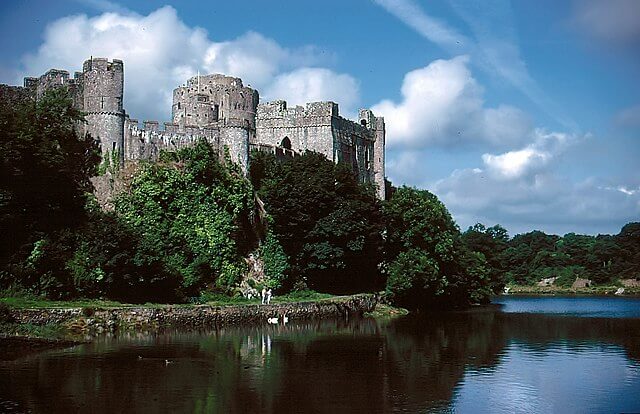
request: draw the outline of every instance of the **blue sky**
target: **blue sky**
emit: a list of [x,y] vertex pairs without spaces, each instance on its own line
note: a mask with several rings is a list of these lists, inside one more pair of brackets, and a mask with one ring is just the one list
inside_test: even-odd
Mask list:
[[66,1],[10,1],[0,3],[0,82],[18,84],[24,75],[39,75],[53,67],[75,71],[91,55],[125,60],[125,107],[134,118],[169,120],[171,90],[195,73],[219,72],[238,76],[259,90],[262,100],[287,99],[292,105],[314,100],[335,100],[344,116],[353,116],[359,107],[370,107],[387,122],[387,175],[395,185],[405,184],[433,190],[445,203],[463,229],[478,221],[491,225],[500,223],[513,234],[538,229],[553,233],[617,233],[626,222],[640,220],[640,31],[640,0],[525,1],[487,0],[390,0],[243,2],[181,2],[84,0]]

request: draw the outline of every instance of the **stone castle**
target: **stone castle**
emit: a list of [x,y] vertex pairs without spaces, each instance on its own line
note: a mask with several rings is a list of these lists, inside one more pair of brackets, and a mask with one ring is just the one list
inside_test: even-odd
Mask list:
[[100,142],[103,157],[118,157],[121,163],[139,160],[156,160],[161,150],[173,150],[192,145],[204,138],[222,154],[226,151],[246,173],[250,161],[249,154],[252,149],[272,152],[281,157],[292,157],[309,150],[324,154],[330,161],[350,164],[360,181],[376,184],[379,198],[385,198],[385,126],[383,117],[376,117],[369,109],[360,109],[358,123],[339,116],[338,105],[332,102],[315,102],[291,108],[283,101],[259,103],[259,92],[243,84],[241,79],[218,74],[194,76],[173,91],[172,119],[161,127],[159,121],[144,121],[141,126],[137,119],[130,118],[123,107],[124,83],[124,66],[122,61],[116,59],[92,58],[84,62],[81,73],[76,71],[72,79],[67,71],[53,69],[38,78],[24,78],[24,87],[10,87],[12,96],[23,95],[38,99],[46,90],[56,87],[68,87],[75,106],[86,114],[82,132],[89,133]]

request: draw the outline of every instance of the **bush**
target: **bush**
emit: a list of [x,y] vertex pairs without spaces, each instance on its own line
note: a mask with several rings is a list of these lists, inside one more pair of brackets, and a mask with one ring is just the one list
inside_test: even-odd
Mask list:
[[265,276],[267,277],[267,285],[273,289],[280,289],[286,282],[286,274],[289,268],[288,258],[273,232],[268,232],[264,242],[263,243],[260,248],[260,257],[263,259]]

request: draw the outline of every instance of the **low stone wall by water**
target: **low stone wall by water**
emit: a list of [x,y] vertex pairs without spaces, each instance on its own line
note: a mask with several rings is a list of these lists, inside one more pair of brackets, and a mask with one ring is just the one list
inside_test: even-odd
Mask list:
[[215,327],[233,324],[267,324],[269,318],[277,318],[280,323],[285,315],[291,321],[296,320],[351,316],[356,316],[374,310],[379,298],[371,293],[342,298],[309,302],[303,302],[262,305],[218,306],[201,305],[187,306],[135,307],[90,310],[78,308],[66,309],[15,309],[11,311],[17,323],[28,323],[36,325],[52,324],[62,324],[76,331],[93,331],[98,333],[120,329],[138,329],[168,327],[172,326],[192,328],[207,327]]

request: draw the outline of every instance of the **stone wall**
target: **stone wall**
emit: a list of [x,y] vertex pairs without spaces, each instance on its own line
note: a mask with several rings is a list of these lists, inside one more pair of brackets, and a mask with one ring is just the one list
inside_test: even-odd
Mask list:
[[25,77],[23,90],[34,99],[39,99],[46,91],[56,88],[64,87],[68,90],[76,108],[86,113],[85,122],[80,129],[79,133],[90,133],[94,138],[99,140],[103,155],[117,151],[120,155],[122,163],[124,155],[124,127],[125,113],[123,107],[124,79],[123,61],[115,59],[111,61],[103,58],[92,58],[84,61],[82,72],[75,72],[71,79],[67,70],[51,69],[39,77]]
[[231,161],[239,165],[243,172],[248,173],[249,161],[249,132],[246,128],[240,127],[223,127],[220,131],[219,154],[224,155],[226,151],[228,151]]
[[361,181],[375,183],[378,187],[378,196],[384,199],[384,118],[375,117],[369,109],[360,110],[359,123],[340,117],[338,105],[332,102],[319,102],[307,103],[305,107],[299,106],[288,108],[285,101],[279,100],[258,105],[256,120],[256,136],[252,143],[254,145],[278,146],[302,153],[308,150],[323,154],[330,160],[350,165]]
[[216,327],[239,324],[267,324],[268,318],[279,318],[280,323],[285,315],[292,321],[351,316],[357,316],[373,310],[378,302],[378,296],[373,294],[362,294],[349,297],[329,300],[265,305],[219,306],[200,305],[188,306],[164,306],[155,308],[145,307],[119,308],[100,310],[89,312],[80,308],[66,309],[12,309],[12,315],[18,323],[27,323],[36,325],[53,324],[74,324],[99,333],[119,329],[155,328],[166,327]]
[[224,122],[210,127],[180,126],[174,123],[164,122],[164,129],[160,129],[158,121],[145,121],[141,129],[137,119],[126,119],[124,136],[125,150],[124,157],[125,161],[133,161],[140,160],[157,161],[161,151],[174,151],[195,145],[199,140],[205,140],[216,148],[222,160],[227,150],[232,161],[240,166],[243,172],[247,172],[249,161],[249,142],[250,132],[239,119],[234,123],[232,119],[228,124]]
[[92,58],[84,62],[82,72],[76,72],[71,79],[67,71],[52,69],[37,78],[25,78],[23,87],[0,86],[0,97],[6,103],[41,96],[46,90],[57,87],[68,88],[73,98],[75,106],[86,113],[86,122],[79,133],[87,132],[100,141],[103,155],[119,153],[121,165],[126,160],[156,160],[161,150],[174,151],[194,144],[201,139],[208,140],[222,155],[227,148],[232,160],[240,165],[243,171],[248,172],[250,147],[271,151],[282,157],[294,156],[309,150],[325,155],[331,161],[349,164],[361,181],[377,184],[379,198],[385,198],[384,166],[385,134],[384,119],[376,116],[368,109],[360,110],[358,123],[339,116],[339,106],[333,102],[314,102],[288,109],[285,101],[275,101],[258,105],[259,95],[257,91],[243,84],[241,79],[219,74],[194,76],[173,91],[172,122],[165,122],[162,131],[157,121],[145,121],[143,129],[139,127],[137,120],[128,118],[123,108],[124,86],[124,63],[118,59]]
[[124,129],[125,113],[123,107],[124,81],[124,69],[122,61],[115,59],[111,62],[103,58],[92,58],[84,62],[82,74],[82,91],[83,103],[82,108],[86,114],[86,132],[90,133],[94,138],[99,140],[103,156],[117,152],[120,157],[120,162],[124,162]]
[[125,123],[125,131],[124,135],[125,149],[124,159],[127,161],[132,160],[142,160],[157,161],[160,151],[164,150],[169,151],[175,151],[187,147],[192,146],[200,140],[205,140],[211,144],[214,148],[218,148],[220,140],[220,130],[217,128],[187,128],[183,131],[179,131],[178,126],[172,123],[164,123],[164,129],[159,129],[159,121],[145,121],[141,129],[137,119],[127,119]]
[[200,75],[190,78],[185,85],[177,88],[173,91],[173,97],[172,114],[173,122],[181,127],[188,126],[204,127],[214,123],[223,122],[229,124],[231,120],[240,121],[241,125],[251,129],[255,128],[255,115],[259,97],[258,92],[252,88],[243,86],[242,79],[218,74]]
[[288,109],[285,101],[275,101],[262,104],[257,107],[255,143],[273,146],[281,146],[285,148],[289,145],[291,150],[301,153],[307,150],[313,151],[323,154],[330,160],[334,160],[333,118],[338,116],[338,106],[331,102],[308,103],[306,107],[298,106]]

